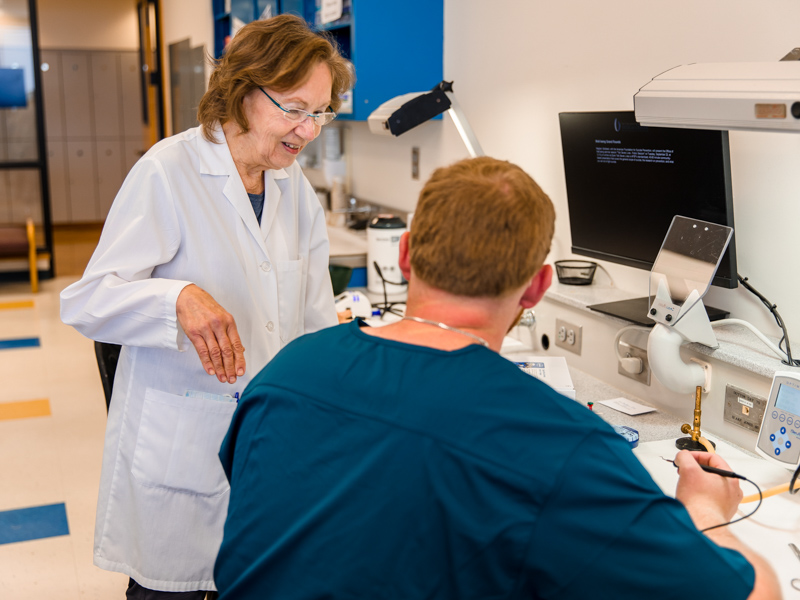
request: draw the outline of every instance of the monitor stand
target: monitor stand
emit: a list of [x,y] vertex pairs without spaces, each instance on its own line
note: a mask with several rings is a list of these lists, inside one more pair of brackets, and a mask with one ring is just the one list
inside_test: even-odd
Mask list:
[[[589,309],[623,319],[647,327],[653,326],[655,322],[647,316],[650,305],[650,301],[649,297],[643,297],[588,306]],[[730,313],[721,309],[716,308],[709,306],[705,306],[710,321],[714,321],[727,318]]]

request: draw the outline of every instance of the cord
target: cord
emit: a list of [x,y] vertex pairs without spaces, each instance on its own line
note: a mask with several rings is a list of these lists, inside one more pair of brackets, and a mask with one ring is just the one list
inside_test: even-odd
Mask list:
[[725,325],[737,325],[744,326],[752,332],[766,345],[786,364],[786,353],[771,341],[762,333],[749,322],[739,319],[721,319],[711,323],[712,327],[717,327]]
[[773,304],[750,284],[747,277],[743,277],[737,273],[738,281],[749,291],[759,298],[761,301],[773,315],[778,325],[782,331],[782,337],[777,346],[783,351],[782,346],[785,340],[786,347],[785,352],[786,357],[782,357],[782,363],[791,366],[800,366],[800,360],[793,359],[792,357],[788,333],[785,324],[777,310],[777,305]]
[[380,312],[380,318],[382,319],[387,312],[401,317],[404,316],[404,311],[402,312],[393,308],[396,306],[405,306],[405,302],[388,302],[388,296],[386,286],[387,283],[400,286],[407,285],[407,281],[397,282],[387,281],[384,277],[381,269],[377,261],[373,261],[373,265],[382,282],[384,301],[375,305]]
[[609,271],[602,265],[598,263],[597,262],[597,267],[603,271],[605,273],[609,280],[609,285],[610,287],[614,287],[614,282],[612,277]]
[[[798,492],[800,488],[794,487],[800,473],[800,466],[798,466],[793,475],[790,482],[773,487],[763,492],[763,496],[764,498],[783,493],[788,491],[790,494],[794,494]],[[747,503],[757,500],[757,495],[753,494],[745,497],[741,500],[740,504]]]
[[619,344],[623,335],[628,331],[634,330],[646,332],[650,333],[650,328],[632,325],[630,326],[625,326],[619,330],[614,341],[614,349],[618,360],[624,370],[629,373],[634,374],[638,374],[642,372],[643,368],[643,362],[641,358],[635,357],[623,357],[620,353],[619,348]]
[[730,525],[739,522],[752,516],[760,507],[763,500],[763,496],[760,487],[753,481],[743,476],[739,475],[738,478],[748,482],[754,486],[758,492],[759,500],[753,511],[736,519],[700,530],[703,533],[718,528]]
[[700,435],[697,440],[706,450],[710,454],[715,454],[715,449],[713,445],[704,437]]

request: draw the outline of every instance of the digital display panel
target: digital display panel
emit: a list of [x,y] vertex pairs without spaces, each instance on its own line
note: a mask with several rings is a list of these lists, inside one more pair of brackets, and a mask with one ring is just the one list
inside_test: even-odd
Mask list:
[[785,384],[780,384],[777,394],[775,406],[779,409],[790,413],[796,416],[800,416],[800,390]]

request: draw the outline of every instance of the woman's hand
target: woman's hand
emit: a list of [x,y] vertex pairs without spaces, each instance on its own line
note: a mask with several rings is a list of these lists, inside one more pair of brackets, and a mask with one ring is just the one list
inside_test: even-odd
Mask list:
[[179,295],[176,304],[177,318],[184,332],[194,346],[206,372],[210,375],[216,375],[220,382],[235,383],[237,376],[244,375],[246,366],[243,346],[233,317],[224,309],[206,292],[196,285],[192,284],[183,289]]

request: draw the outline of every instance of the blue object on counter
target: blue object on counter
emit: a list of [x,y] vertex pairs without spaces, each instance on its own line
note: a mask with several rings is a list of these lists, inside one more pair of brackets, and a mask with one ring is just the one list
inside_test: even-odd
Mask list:
[[639,435],[638,431],[627,426],[612,425],[615,431],[623,437],[628,441],[632,449],[637,447],[639,442]]
[[367,271],[366,267],[356,267],[358,268],[353,268],[351,277],[349,282],[347,286],[348,288],[367,287]]

